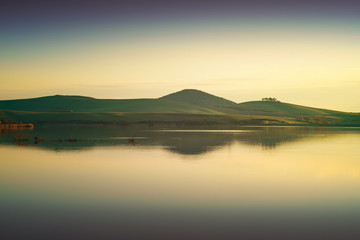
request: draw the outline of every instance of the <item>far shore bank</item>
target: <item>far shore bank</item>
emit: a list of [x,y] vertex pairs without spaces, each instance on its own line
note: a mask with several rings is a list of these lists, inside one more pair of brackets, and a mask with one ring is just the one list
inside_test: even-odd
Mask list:
[[[18,129],[32,129],[38,127],[50,127],[48,128],[57,127],[127,127],[131,128],[152,129],[235,129],[245,127],[322,127],[327,128],[348,127],[346,128],[355,127],[360,127],[360,124],[335,124],[331,125],[325,124],[286,124],[282,123],[274,124],[262,124],[258,122],[253,122],[229,123],[220,123],[212,122],[214,123],[194,122],[131,122],[75,122],[62,122],[39,122],[32,124],[32,127],[21,128],[17,128]],[[0,129],[15,130],[16,128],[1,128]]]

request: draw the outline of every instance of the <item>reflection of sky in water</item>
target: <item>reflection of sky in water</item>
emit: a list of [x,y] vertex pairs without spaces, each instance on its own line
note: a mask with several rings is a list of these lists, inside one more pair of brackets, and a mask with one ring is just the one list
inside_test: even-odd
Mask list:
[[[360,186],[360,163],[357,158],[360,154],[360,134],[352,131],[338,132],[315,131],[296,132],[306,137],[292,138],[270,151],[265,151],[257,144],[225,139],[226,144],[218,144],[205,154],[175,154],[167,149],[172,144],[134,145],[98,146],[86,151],[45,151],[40,148],[0,145],[0,181],[1,209],[5,216],[21,219],[26,216],[41,222],[51,213],[53,218],[69,217],[76,218],[71,211],[83,211],[82,216],[90,215],[88,219],[79,219],[80,222],[92,221],[96,218],[103,219],[103,225],[97,222],[97,226],[108,227],[112,217],[116,223],[122,222],[129,228],[141,223],[159,230],[161,225],[172,221],[176,224],[195,221],[199,224],[214,224],[222,229],[232,231],[238,227],[235,223],[249,224],[266,229],[273,224],[272,229],[289,224],[292,220],[295,225],[308,226],[310,220],[315,219],[312,225],[315,229],[328,226],[338,227],[344,223],[343,229],[351,228],[351,222],[357,222],[360,218],[360,194],[358,190]],[[271,136],[275,138],[278,133],[274,132]]]

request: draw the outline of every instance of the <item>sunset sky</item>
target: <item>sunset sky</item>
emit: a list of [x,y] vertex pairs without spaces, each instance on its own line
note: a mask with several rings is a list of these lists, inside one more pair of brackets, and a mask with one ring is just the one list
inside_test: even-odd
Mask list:
[[80,1],[15,1],[0,6],[0,100],[45,96],[57,94],[89,96],[99,98],[155,98],[186,88],[196,88],[238,102],[258,100],[264,97],[276,97],[282,101],[303,105],[347,111],[360,112],[360,2],[354,1],[286,1],[228,1],[180,1],[176,3],[169,1],[102,1],[98,0]]

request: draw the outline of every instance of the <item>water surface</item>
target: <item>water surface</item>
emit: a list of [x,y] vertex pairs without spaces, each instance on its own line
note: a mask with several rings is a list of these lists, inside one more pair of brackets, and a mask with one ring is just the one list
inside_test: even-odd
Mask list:
[[0,222],[5,230],[0,233],[8,238],[77,239],[81,238],[94,239],[238,239],[242,237],[246,239],[356,239],[360,234],[358,223],[360,219],[360,129],[354,128],[270,127],[251,127],[218,131],[203,129],[145,129],[102,127],[42,127],[25,133],[29,134],[29,141],[19,143],[12,139],[20,132],[2,132],[0,136]]

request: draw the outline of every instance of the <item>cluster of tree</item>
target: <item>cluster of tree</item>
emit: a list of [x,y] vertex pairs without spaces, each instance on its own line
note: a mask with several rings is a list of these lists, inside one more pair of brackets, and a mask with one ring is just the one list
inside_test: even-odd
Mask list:
[[273,98],[269,97],[267,98],[262,98],[262,101],[266,101],[275,102],[281,102],[276,99],[278,98]]

